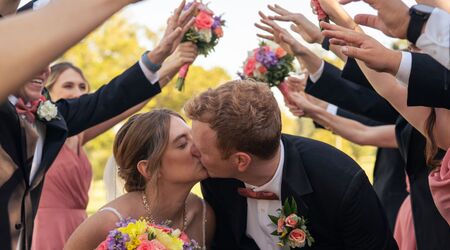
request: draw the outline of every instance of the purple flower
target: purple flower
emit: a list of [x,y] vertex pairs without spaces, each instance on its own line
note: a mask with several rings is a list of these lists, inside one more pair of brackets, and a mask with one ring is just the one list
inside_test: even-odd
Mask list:
[[126,250],[125,243],[130,240],[128,235],[127,234],[123,234],[117,230],[116,229],[111,231],[110,231],[108,235],[107,240],[108,249],[111,250]]
[[267,68],[270,68],[278,63],[278,59],[275,53],[271,51],[266,51],[263,49],[259,49],[255,56],[256,61],[261,63],[262,64]]
[[116,223],[116,226],[120,228],[121,227],[125,227],[130,223],[135,223],[136,221],[136,220],[129,217],[130,218],[123,219]]
[[211,28],[214,30],[215,29],[220,26],[221,26],[222,21],[220,16],[215,16],[214,18],[214,22]]
[[190,2],[188,3],[184,6],[183,11],[185,11],[189,9],[194,2]]

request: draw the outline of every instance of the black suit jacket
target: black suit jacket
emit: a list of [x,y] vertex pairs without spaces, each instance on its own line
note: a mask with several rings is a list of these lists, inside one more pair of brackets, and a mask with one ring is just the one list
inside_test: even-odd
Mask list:
[[305,92],[318,98],[350,111],[354,113],[362,115],[379,122],[387,124],[394,124],[398,116],[398,112],[383,98],[374,91],[367,87],[348,80],[341,77],[341,71],[329,63],[325,62],[323,73],[319,80],[315,83],[308,79]]
[[[299,214],[309,220],[307,227],[316,241],[311,247],[305,246],[306,249],[398,249],[389,229],[384,212],[363,170],[348,156],[336,149],[326,144],[306,138],[283,135],[282,140],[285,152],[281,188],[281,200],[292,197],[297,201]],[[202,182],[202,191],[205,198],[216,212],[216,232],[212,249],[258,249],[256,243],[246,235],[247,207],[247,199],[237,193],[237,187],[244,187],[244,183],[234,179],[208,179]]]
[[450,109],[450,71],[436,61],[430,56],[426,54],[416,53],[412,53],[412,65],[408,88],[408,106],[424,106],[444,108]]
[[41,163],[31,183],[29,181],[30,170],[25,168],[25,154],[24,150],[27,139],[21,129],[18,116],[14,108],[8,101],[0,105],[0,166],[1,170],[0,175],[0,232],[1,249],[15,249],[20,231],[23,231],[22,249],[30,249],[34,217],[37,211],[45,174],[68,136],[76,135],[86,129],[111,118],[123,112],[129,108],[159,93],[160,89],[158,84],[153,85],[148,81],[137,63],[126,71],[92,94],[84,95],[78,99],[62,100],[56,103],[58,110],[57,118],[49,122],[44,122],[46,129]]

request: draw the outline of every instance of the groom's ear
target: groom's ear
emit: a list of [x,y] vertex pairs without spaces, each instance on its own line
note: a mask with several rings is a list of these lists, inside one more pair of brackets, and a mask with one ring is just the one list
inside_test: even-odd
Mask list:
[[238,153],[233,154],[233,160],[234,164],[239,172],[245,172],[250,164],[252,160],[251,156],[249,154],[242,152],[236,152]]

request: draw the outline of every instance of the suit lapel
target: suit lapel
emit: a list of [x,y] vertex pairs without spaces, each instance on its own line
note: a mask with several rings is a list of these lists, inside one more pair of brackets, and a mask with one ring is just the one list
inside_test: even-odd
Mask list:
[[48,122],[43,121],[46,127],[46,131],[43,148],[41,162],[38,169],[31,182],[31,188],[35,188],[42,180],[46,171],[56,157],[64,143],[67,137],[68,131],[67,126],[62,116],[58,113],[57,117]]
[[237,182],[232,186],[236,186],[231,189],[236,191],[232,193],[232,202],[230,202],[230,211],[233,215],[229,218],[233,218],[233,223],[231,223],[232,229],[233,234],[234,232],[234,237],[238,245],[242,241],[243,237],[246,237],[247,215],[247,199],[239,195],[237,191],[238,187],[245,187],[245,184],[242,182],[237,180],[233,180],[233,182]]
[[303,162],[296,147],[284,136],[282,136],[282,140],[285,150],[282,181],[281,190],[282,205],[286,199],[293,197],[297,203],[298,209],[298,215],[303,216],[307,219],[309,210],[307,194],[312,194],[313,190],[308,177],[304,168]]

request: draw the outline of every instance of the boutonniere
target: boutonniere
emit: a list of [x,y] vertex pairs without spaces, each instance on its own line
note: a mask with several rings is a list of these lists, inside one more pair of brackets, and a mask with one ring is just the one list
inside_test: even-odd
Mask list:
[[297,205],[295,200],[291,197],[290,203],[288,198],[286,199],[282,208],[277,210],[278,214],[277,216],[269,215],[270,220],[274,223],[277,228],[271,235],[278,236],[279,240],[278,245],[282,247],[286,245],[292,248],[300,248],[305,246],[306,243],[309,247],[314,243],[314,239],[311,235],[306,225],[308,221],[302,216],[298,216]]
[[48,122],[52,120],[53,119],[57,118],[57,116],[58,110],[56,105],[49,100],[46,100],[45,97],[41,97],[41,102],[40,102],[36,113],[37,113],[39,119],[41,120],[45,120]]

